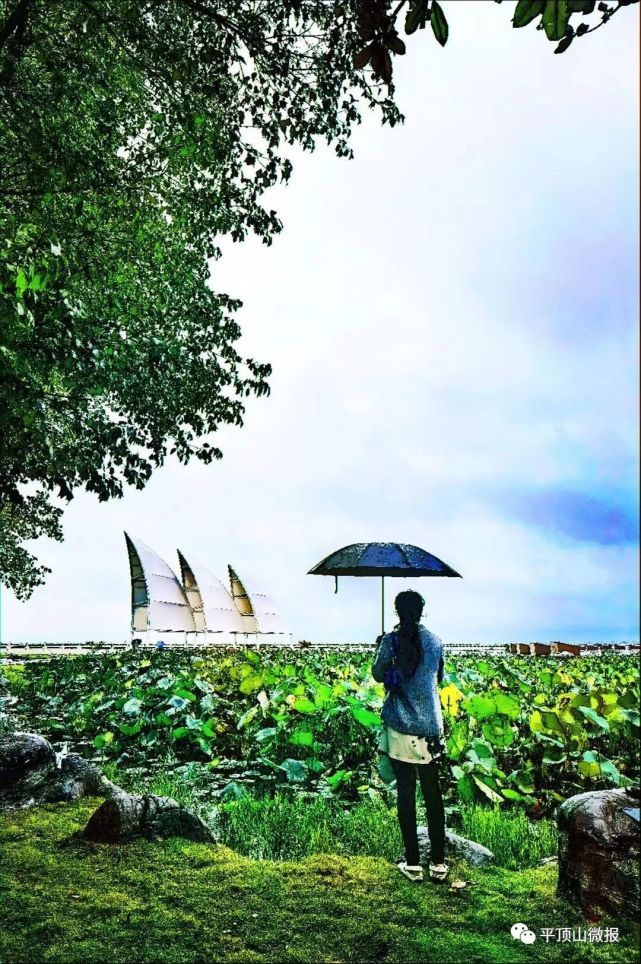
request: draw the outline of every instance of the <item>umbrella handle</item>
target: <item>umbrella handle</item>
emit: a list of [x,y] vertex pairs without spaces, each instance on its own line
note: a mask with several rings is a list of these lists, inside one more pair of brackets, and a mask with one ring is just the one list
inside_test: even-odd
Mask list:
[[384,579],[384,575],[381,578],[381,631],[383,635],[385,632],[384,626],[385,614],[385,602]]
[[334,594],[337,594],[338,590],[338,578],[339,577],[335,576],[335,587]]

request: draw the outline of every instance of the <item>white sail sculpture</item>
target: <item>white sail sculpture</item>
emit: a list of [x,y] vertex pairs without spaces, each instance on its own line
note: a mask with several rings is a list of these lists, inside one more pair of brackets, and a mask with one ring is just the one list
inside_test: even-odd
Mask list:
[[183,554],[178,551],[184,589],[193,611],[197,632],[219,633],[226,636],[246,632],[242,618],[236,606],[233,598],[223,584],[204,565],[196,563],[189,564]]
[[262,635],[268,635],[272,640],[290,643],[292,639],[270,596],[256,589],[254,580],[249,583],[251,594],[232,567],[228,567],[231,592],[204,566],[178,551],[182,584],[165,561],[140,539],[135,539],[125,533],[130,565],[132,602],[132,635],[152,643],[211,645],[238,642],[259,642]]
[[248,632],[263,633],[285,633],[286,629],[280,616],[277,612],[273,599],[267,594],[257,589],[255,581],[245,579],[241,581],[235,570],[229,565],[228,568],[232,595]]
[[132,596],[132,630],[136,633],[144,633],[150,630],[160,633],[171,632],[196,632],[196,626],[193,612],[182,586],[174,573],[164,560],[140,539],[134,539],[125,533],[130,565]]

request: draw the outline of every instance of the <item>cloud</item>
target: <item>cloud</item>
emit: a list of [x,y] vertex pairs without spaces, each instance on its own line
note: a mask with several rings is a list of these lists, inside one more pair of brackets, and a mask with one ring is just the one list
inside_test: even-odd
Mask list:
[[637,545],[639,537],[639,521],[633,510],[602,499],[593,498],[583,493],[556,489],[512,495],[502,502],[503,507],[531,525],[569,538],[576,541],[606,545]]

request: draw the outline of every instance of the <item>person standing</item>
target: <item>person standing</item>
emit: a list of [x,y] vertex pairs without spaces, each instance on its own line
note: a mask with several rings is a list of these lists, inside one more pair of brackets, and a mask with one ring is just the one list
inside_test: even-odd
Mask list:
[[419,882],[423,880],[423,870],[419,862],[416,807],[416,782],[417,772],[425,804],[431,851],[430,878],[435,881],[445,881],[449,870],[445,860],[445,814],[437,767],[445,751],[443,722],[438,689],[444,674],[443,646],[439,638],[420,623],[425,601],[419,593],[410,590],[398,593],[394,604],[400,621],[393,632],[377,637],[378,647],[372,668],[372,675],[376,681],[385,683],[387,692],[381,714],[383,722],[379,743],[380,752],[388,753],[396,779],[398,819],[405,849],[405,859],[397,862],[398,870],[411,880]]

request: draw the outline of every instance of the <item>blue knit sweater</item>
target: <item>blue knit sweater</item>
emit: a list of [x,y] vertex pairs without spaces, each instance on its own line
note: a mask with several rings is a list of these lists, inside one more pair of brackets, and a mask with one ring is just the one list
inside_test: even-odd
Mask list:
[[[383,722],[399,732],[433,739],[443,736],[443,722],[438,687],[443,678],[444,669],[442,640],[419,623],[419,635],[423,655],[416,671],[411,677],[405,678],[403,674],[405,667],[401,654],[397,659],[396,664],[403,678],[401,693],[387,693],[381,712]],[[392,665],[392,633],[383,635],[372,668],[372,675],[376,681],[382,682],[387,669]]]

